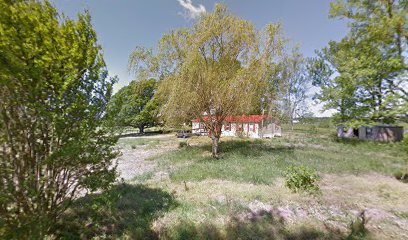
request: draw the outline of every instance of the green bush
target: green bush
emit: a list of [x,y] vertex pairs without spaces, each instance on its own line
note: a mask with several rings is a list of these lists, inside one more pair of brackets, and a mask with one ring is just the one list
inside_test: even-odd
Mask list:
[[179,144],[179,148],[189,147],[187,146],[189,146],[187,142],[185,141],[180,141]]
[[0,106],[0,214],[0,239],[47,239],[55,229],[55,224],[73,200],[84,193],[99,192],[110,189],[116,178],[116,168],[111,166],[118,153],[115,146],[117,129],[113,128],[115,115],[107,115],[107,107],[117,78],[111,78],[103,59],[103,51],[97,40],[97,36],[91,22],[91,17],[88,12],[78,14],[73,20],[59,13],[49,0],[32,0],[30,1],[0,1]]
[[320,193],[320,188],[318,184],[319,177],[318,176],[315,171],[304,166],[290,166],[285,170],[284,175],[286,179],[285,182],[285,186],[287,187],[294,192],[299,192],[304,191],[313,194]]

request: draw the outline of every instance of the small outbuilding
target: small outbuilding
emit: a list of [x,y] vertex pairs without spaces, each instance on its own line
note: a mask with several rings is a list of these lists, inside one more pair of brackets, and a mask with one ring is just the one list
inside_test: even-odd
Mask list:
[[364,140],[369,140],[386,142],[393,141],[402,141],[404,133],[403,127],[399,126],[384,124],[381,124],[370,127],[366,126],[361,126],[357,128],[347,128],[343,125],[337,125],[337,136],[344,138],[356,138]]
[[[280,136],[282,135],[280,124],[276,121],[271,120],[264,115],[250,115],[248,116],[230,116],[226,117],[223,123],[221,131],[221,136],[240,136],[252,138],[270,138]],[[207,135],[208,133],[207,129],[205,128],[205,124],[200,121],[200,119],[193,119],[192,122],[192,133],[194,134]]]

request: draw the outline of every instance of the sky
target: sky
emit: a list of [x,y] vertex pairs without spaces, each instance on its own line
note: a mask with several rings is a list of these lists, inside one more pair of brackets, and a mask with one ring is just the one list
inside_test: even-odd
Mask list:
[[[293,43],[299,44],[301,52],[307,57],[314,57],[314,50],[324,48],[330,40],[340,40],[348,31],[345,21],[328,18],[330,0],[224,0],[220,1],[208,0],[50,0],[61,14],[61,12],[71,18],[76,18],[77,14],[86,10],[90,12],[93,24],[98,36],[98,41],[103,48],[104,56],[110,74],[119,76],[119,81],[115,86],[115,91],[128,84],[135,76],[129,73],[127,68],[129,55],[136,46],[141,46],[155,49],[157,43],[163,34],[167,33],[176,28],[191,26],[202,12],[212,12],[216,1],[227,5],[231,13],[254,23],[257,28],[262,28],[268,23],[274,23],[281,22],[286,36]],[[321,105],[310,102],[309,106],[316,116],[330,116],[332,111],[321,112]]]

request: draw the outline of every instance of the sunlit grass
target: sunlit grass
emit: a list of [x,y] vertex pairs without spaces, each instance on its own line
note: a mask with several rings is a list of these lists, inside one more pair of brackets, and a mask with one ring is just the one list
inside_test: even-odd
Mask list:
[[[320,174],[328,173],[339,174],[360,174],[374,172],[390,175],[404,167],[404,157],[402,153],[402,147],[400,143],[391,143],[387,144],[367,141],[347,140],[340,140],[327,133],[325,129],[307,129],[311,126],[300,126],[293,135],[282,138],[260,140],[233,138],[226,138],[221,140],[220,147],[221,154],[219,159],[214,159],[210,157],[211,146],[209,141],[203,143],[202,137],[190,140],[192,147],[183,148],[169,154],[162,155],[156,159],[162,167],[171,166],[178,166],[176,170],[172,171],[170,176],[173,181],[201,181],[207,179],[218,179],[259,184],[272,184],[276,177],[281,177],[284,170],[291,165],[303,165],[316,170]],[[194,141],[202,141],[198,146],[194,146]]]
[[[170,146],[168,151],[148,157],[147,161],[152,161],[157,165],[153,170],[136,176],[130,181],[131,185],[117,188],[110,194],[116,197],[113,206],[104,206],[95,213],[93,209],[94,204],[99,204],[98,198],[85,198],[78,201],[67,215],[67,220],[73,223],[62,228],[61,236],[70,236],[72,230],[75,237],[84,237],[133,239],[356,239],[351,227],[358,229],[364,228],[356,214],[367,209],[382,217],[370,219],[368,226],[369,231],[361,235],[357,231],[359,239],[381,239],[393,233],[396,239],[404,237],[404,225],[397,225],[407,220],[406,199],[408,192],[407,185],[395,179],[393,173],[404,169],[404,158],[401,143],[380,143],[365,141],[336,139],[334,127],[325,127],[320,124],[295,125],[293,133],[284,125],[283,137],[270,139],[222,138],[220,145],[220,159],[211,159],[211,140],[207,137],[194,137],[186,139],[178,139],[173,135],[165,135],[159,138],[127,138],[119,140],[119,147],[136,152],[146,149],[150,151]],[[316,196],[311,196],[304,193],[294,193],[285,187],[283,173],[290,165],[302,165],[315,170],[321,176],[318,183],[323,194]],[[268,207],[273,210],[253,210],[253,204]],[[380,226],[381,230],[377,232],[374,226]]]

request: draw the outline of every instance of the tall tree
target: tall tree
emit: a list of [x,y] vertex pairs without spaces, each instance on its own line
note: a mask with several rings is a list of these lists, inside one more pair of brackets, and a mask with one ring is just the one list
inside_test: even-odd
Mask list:
[[[175,30],[163,36],[159,45],[159,53],[155,56],[151,56],[151,51],[138,48],[131,56],[130,60],[131,66],[143,73],[153,70],[158,75],[163,75],[158,91],[159,95],[164,99],[162,111],[167,123],[178,121],[190,122],[192,117],[200,119],[207,129],[212,140],[212,157],[218,157],[218,143],[220,138],[223,121],[227,116],[249,112],[259,98],[260,90],[265,83],[265,79],[270,72],[270,63],[273,58],[273,54],[281,48],[282,40],[279,35],[280,25],[269,24],[263,31],[256,31],[253,24],[230,14],[226,7],[216,4],[214,12],[203,14],[195,25],[191,28]],[[141,60],[150,60],[141,64]]]
[[108,78],[100,47],[88,13],[80,14],[76,21],[60,16],[48,1],[14,1],[2,0],[0,4],[0,192],[0,239],[44,239],[52,230],[53,225],[72,200],[79,192],[92,191],[109,187],[116,177],[115,170],[111,162],[116,155],[113,146],[117,140],[112,137],[105,112],[115,79]]
[[154,126],[157,122],[159,111],[159,105],[158,100],[154,96],[157,87],[157,83],[155,79],[149,79],[151,80],[132,81],[129,85],[122,88],[114,95],[109,105],[110,112],[115,118],[116,125],[121,127],[128,126],[138,128],[140,133],[144,133],[144,128]]
[[334,116],[335,121],[344,123],[348,121],[355,120],[359,116],[364,115],[355,107],[358,102],[355,79],[348,71],[348,60],[351,58],[347,56],[350,52],[347,47],[347,39],[343,39],[341,42],[337,43],[333,41],[329,42],[329,46],[317,52],[317,57],[308,63],[309,76],[311,77],[313,85],[320,87],[320,91],[317,95],[318,99],[325,103],[325,109],[336,109],[338,112]]
[[306,101],[308,97],[307,93],[310,89],[310,82],[309,78],[306,73],[306,60],[299,51],[299,47],[297,46],[292,49],[291,54],[284,59],[283,63],[283,67],[282,76],[284,84],[282,95],[282,108],[284,117],[288,120],[291,125],[292,131],[293,129],[294,118],[299,118],[308,113],[308,107]]
[[335,2],[331,4],[330,16],[336,18],[346,18],[350,20],[350,32],[342,41],[330,43],[328,48],[322,50],[312,67],[316,85],[322,86],[322,92],[318,95],[322,101],[329,99],[327,107],[331,107],[335,102],[340,108],[340,119],[351,124],[357,124],[375,122],[392,122],[397,118],[407,114],[408,107],[407,76],[407,66],[406,59],[408,32],[406,16],[408,12],[407,0],[385,0],[381,1],[367,0],[346,0]]

